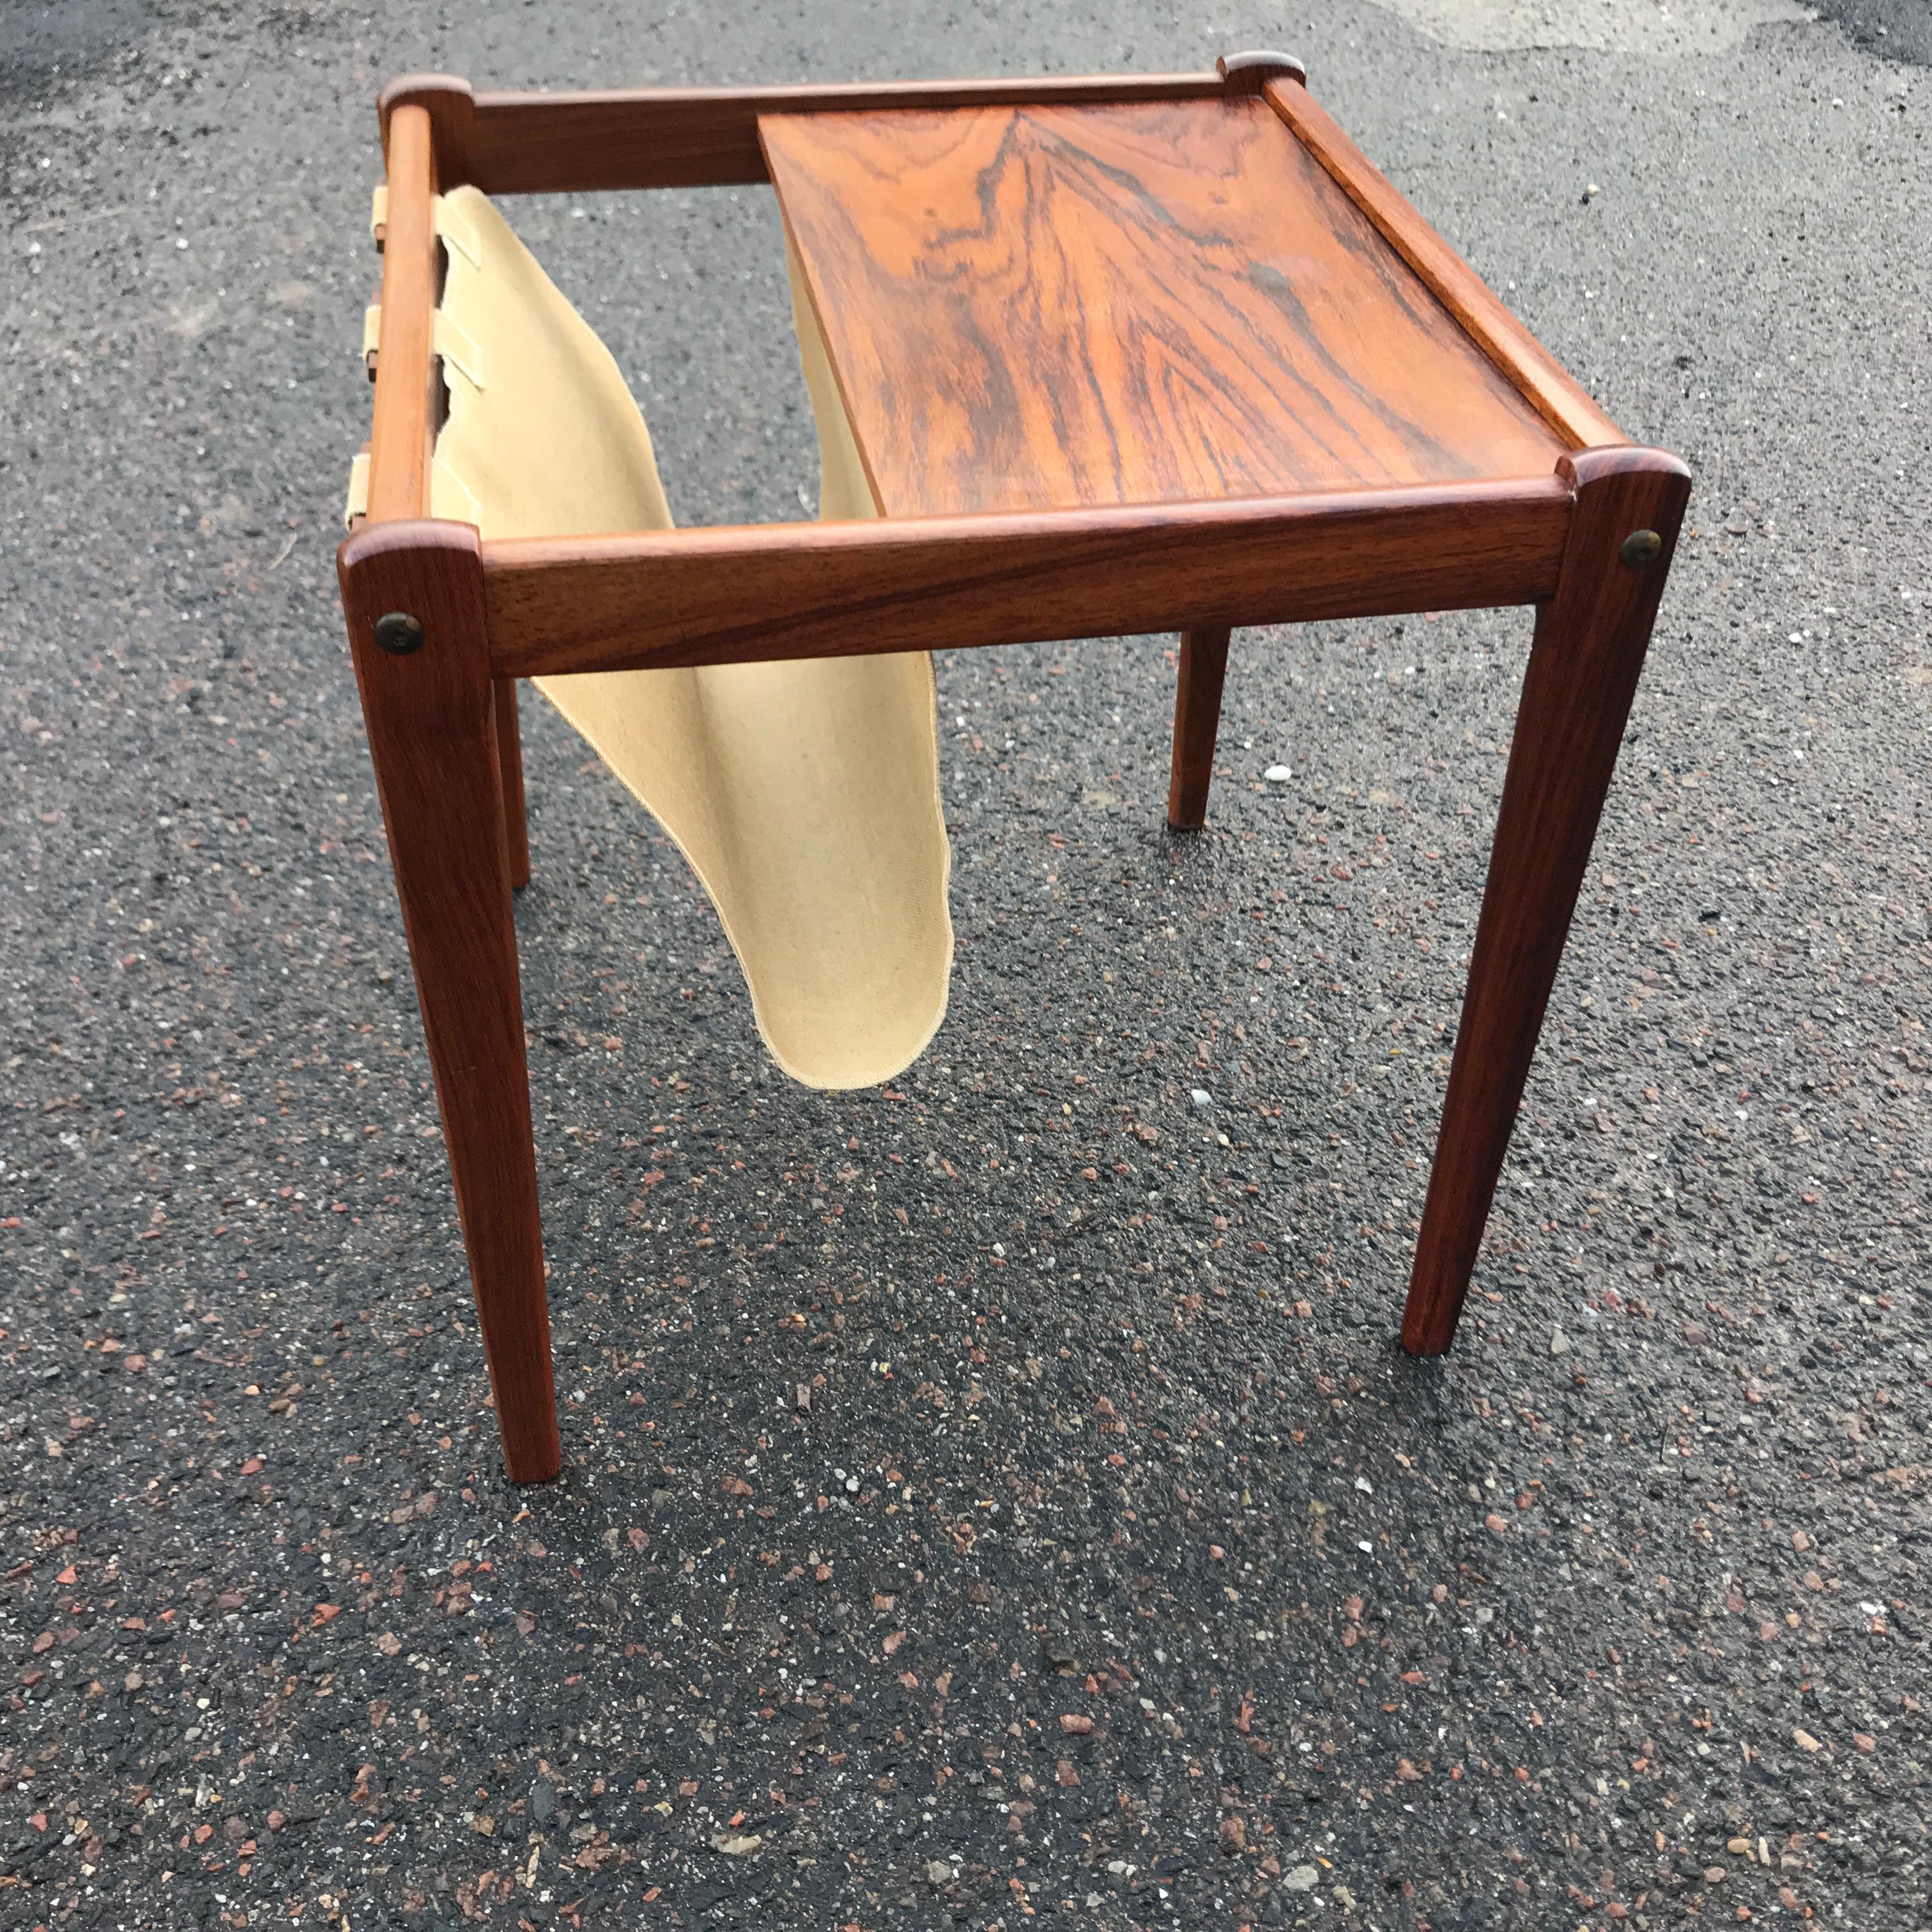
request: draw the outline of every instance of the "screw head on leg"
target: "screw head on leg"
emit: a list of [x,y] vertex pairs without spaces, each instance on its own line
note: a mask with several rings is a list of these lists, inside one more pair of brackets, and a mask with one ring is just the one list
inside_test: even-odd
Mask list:
[[425,639],[420,621],[408,613],[392,612],[377,618],[373,627],[374,640],[378,646],[389,654],[400,656],[411,654],[421,648]]
[[1662,539],[1658,531],[1646,528],[1633,532],[1624,541],[1619,549],[1619,562],[1626,568],[1640,570],[1654,562],[1661,553]]

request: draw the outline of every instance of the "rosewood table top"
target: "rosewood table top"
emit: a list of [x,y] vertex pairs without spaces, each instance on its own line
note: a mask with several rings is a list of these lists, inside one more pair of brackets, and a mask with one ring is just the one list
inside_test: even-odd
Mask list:
[[880,508],[890,516],[1243,498],[1550,474],[1565,443],[1262,94],[1207,100],[766,115],[759,130],[788,232]]

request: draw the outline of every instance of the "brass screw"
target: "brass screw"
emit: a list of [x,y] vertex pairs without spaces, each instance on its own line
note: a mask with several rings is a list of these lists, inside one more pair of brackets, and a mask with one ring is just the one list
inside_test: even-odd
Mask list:
[[1624,541],[1619,550],[1619,561],[1626,568],[1641,569],[1654,561],[1660,554],[1663,546],[1660,535],[1651,529],[1641,529],[1630,533]]
[[401,656],[411,654],[421,648],[424,640],[424,629],[419,620],[407,613],[392,612],[376,619],[374,626],[374,639],[378,646],[391,655]]

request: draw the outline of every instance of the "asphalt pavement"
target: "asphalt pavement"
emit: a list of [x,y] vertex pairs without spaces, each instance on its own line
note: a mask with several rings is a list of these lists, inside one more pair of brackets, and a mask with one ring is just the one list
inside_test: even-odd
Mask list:
[[[1290,16],[1148,7],[8,4],[0,16],[0,1925],[124,1928],[1590,1928],[1809,1920],[1876,1932],[1932,1927],[1928,712],[1932,711],[1932,80],[1914,0],[1846,0],[1843,22],[1750,2],[1518,10],[1346,1]],[[1417,1364],[1394,1340],[1529,625],[1526,613],[1330,625],[1238,636],[1210,830],[1178,839],[1163,826],[1174,639],[954,654],[938,664],[959,954],[945,1027],[884,1092],[794,1087],[768,1064],[716,919],[672,847],[539,701],[525,709],[535,877],[518,908],[562,1393],[565,1473],[518,1491],[502,1480],[427,1067],[332,579],[350,455],[368,433],[356,352],[377,260],[366,233],[385,77],[424,68],[558,86],[1196,67],[1244,46],[1287,46],[1365,148],[1637,437],[1680,452],[1697,479],[1682,547],[1460,1341]],[[764,190],[561,198],[511,212],[640,396],[679,518],[734,522],[804,513],[817,484],[775,215]]]

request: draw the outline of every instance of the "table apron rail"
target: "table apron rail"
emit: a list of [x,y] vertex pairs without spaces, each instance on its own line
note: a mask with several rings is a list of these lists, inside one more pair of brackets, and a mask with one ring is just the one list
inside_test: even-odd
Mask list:
[[492,674],[512,676],[874,654],[1171,631],[1210,624],[1245,626],[1540,602],[1554,589],[1574,503],[1569,484],[1555,476],[1286,499],[862,522],[706,528],[584,538],[487,541],[482,545]]
[[437,158],[445,188],[468,182],[490,194],[604,191],[760,183],[770,179],[758,128],[762,115],[1223,98],[1230,83],[1212,72],[1132,76],[1064,76],[831,85],[584,91],[571,92],[476,92],[456,76],[408,76],[386,89],[380,104],[386,140],[395,108],[410,103],[426,106],[436,124]]
[[434,432],[434,341],[438,279],[438,245],[434,231],[434,197],[437,189],[431,119],[426,110],[410,105],[394,116],[387,153],[387,207],[366,511],[371,522],[418,518],[428,514],[429,465]]

